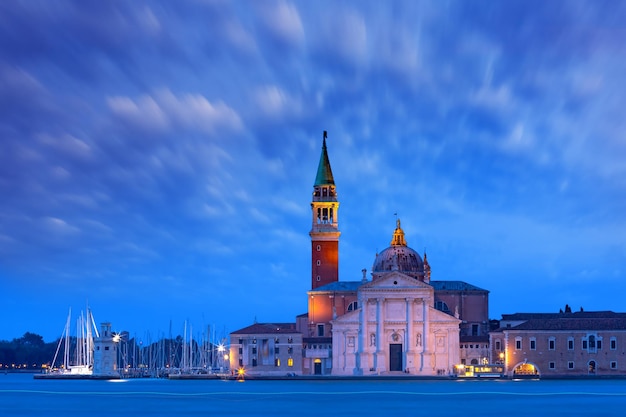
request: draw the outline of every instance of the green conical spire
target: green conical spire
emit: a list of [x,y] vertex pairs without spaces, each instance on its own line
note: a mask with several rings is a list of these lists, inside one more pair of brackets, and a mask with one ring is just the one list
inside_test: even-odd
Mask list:
[[328,132],[324,131],[323,136],[323,143],[322,152],[319,163],[316,178],[314,185],[326,185],[330,184],[335,185],[334,180],[328,156],[326,144],[327,133]]

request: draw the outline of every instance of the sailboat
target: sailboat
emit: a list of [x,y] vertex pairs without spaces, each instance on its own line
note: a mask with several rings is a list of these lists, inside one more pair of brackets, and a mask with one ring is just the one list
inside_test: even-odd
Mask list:
[[[99,340],[100,336],[96,326],[92,311],[87,307],[86,313],[81,312],[76,323],[76,331],[75,336],[71,336],[71,308],[70,308],[62,336],[59,340],[55,354],[51,365],[43,374],[35,374],[34,377],[38,379],[42,378],[57,379],[74,379],[89,378],[93,376],[94,356],[94,337]],[[63,345],[63,354],[62,363],[56,364]]]

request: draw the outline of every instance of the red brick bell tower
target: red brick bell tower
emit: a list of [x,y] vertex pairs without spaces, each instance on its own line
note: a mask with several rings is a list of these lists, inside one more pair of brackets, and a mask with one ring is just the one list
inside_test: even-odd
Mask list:
[[311,289],[315,289],[321,286],[338,281],[338,245],[340,233],[338,226],[338,203],[334,180],[328,156],[326,144],[327,132],[324,130],[322,150],[314,185],[313,198],[311,203],[312,213],[312,227],[310,232],[312,253],[312,282]]

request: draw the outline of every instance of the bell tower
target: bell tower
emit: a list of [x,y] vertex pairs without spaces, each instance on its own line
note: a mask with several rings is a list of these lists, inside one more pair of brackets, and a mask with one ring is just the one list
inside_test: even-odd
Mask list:
[[338,226],[338,203],[334,180],[328,156],[326,144],[327,132],[323,131],[323,138],[322,151],[317,171],[311,205],[312,211],[312,227],[310,233],[312,248],[312,282],[311,289],[315,289],[321,286],[338,281],[338,244],[340,233]]

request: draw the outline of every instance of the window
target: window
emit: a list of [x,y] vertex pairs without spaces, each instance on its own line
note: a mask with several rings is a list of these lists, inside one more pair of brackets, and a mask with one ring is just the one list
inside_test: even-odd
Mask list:
[[258,359],[254,358],[252,360],[252,366],[255,367],[257,366],[257,360]]
[[320,266],[321,264],[321,260],[317,260],[316,264],[318,265],[316,266]]
[[613,369],[617,369],[617,362],[615,361],[611,361],[610,364],[610,368]]
[[240,338],[239,337],[238,342],[240,345],[243,344],[243,340],[244,339]]
[[549,350],[555,350],[555,339],[554,337],[550,337],[548,341],[548,346]]
[[600,338],[595,335],[588,335],[588,336],[582,339],[582,350],[586,350],[590,353],[594,353],[599,349],[601,349],[602,345],[601,338]]
[[239,347],[238,352],[240,355],[243,354],[243,348],[241,347]]
[[532,350],[536,350],[536,340],[535,338],[531,338],[530,341],[530,349]]
[[568,350],[574,350],[574,339],[573,337],[569,337],[568,340]]
[[319,337],[323,337],[324,335],[324,324],[318,324],[317,327],[317,336]]
[[106,351],[107,351],[111,348],[109,346],[105,346],[104,349]]
[[317,249],[316,247],[317,251],[321,251],[321,245],[317,245]]
[[321,281],[321,277],[318,275],[316,278],[316,279],[318,282]]
[[293,343],[293,338],[292,337],[288,337],[288,343]]
[[275,346],[274,351],[275,354],[279,354],[280,350],[278,346]]
[[293,348],[294,347],[290,346],[289,345],[287,353],[290,354],[294,353],[293,352]]
[[555,362],[549,362],[549,369],[555,369]]
[[252,349],[252,354],[257,354],[257,349],[258,348],[254,347]]
[[293,367],[293,358],[288,358],[288,364],[287,362],[288,367]]
[[495,350],[499,351],[500,349],[501,351],[501,342],[500,340],[496,340],[495,343]]
[[477,324],[472,324],[472,336],[478,336],[479,334],[479,325]]
[[445,302],[441,301],[436,301],[435,304],[435,308],[438,310],[449,314],[450,312],[448,305]]
[[616,350],[616,347],[617,341],[615,337],[611,337],[610,342],[610,349],[612,350]]
[[275,358],[275,365],[276,367],[280,367],[280,360],[279,358]]
[[569,361],[568,364],[568,369],[574,369],[574,363],[573,361]]
[[356,301],[354,301],[350,303],[347,308],[347,311],[353,311],[357,309],[358,309],[358,302]]
[[518,336],[515,340],[515,349],[517,350],[521,350],[522,348],[522,339],[519,337]]
[[240,357],[239,360],[239,366],[242,367],[243,365],[243,358]]

